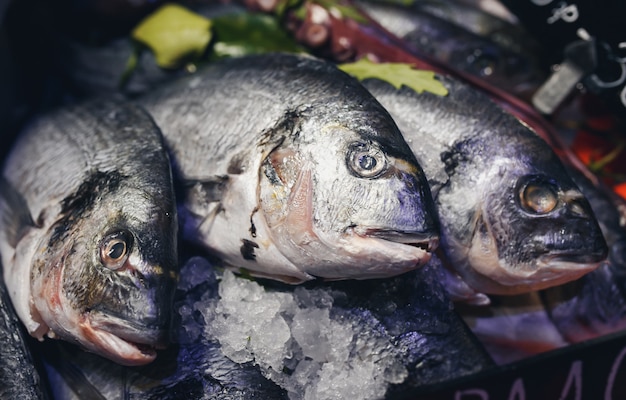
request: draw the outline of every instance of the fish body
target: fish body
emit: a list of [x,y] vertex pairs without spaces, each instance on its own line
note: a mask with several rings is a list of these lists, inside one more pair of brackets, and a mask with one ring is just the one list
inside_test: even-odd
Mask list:
[[540,289],[574,280],[595,269],[607,257],[607,244],[587,200],[576,186],[555,154],[543,140],[515,118],[495,105],[485,96],[468,86],[448,78],[438,77],[450,94],[441,96],[426,92],[419,94],[406,87],[397,90],[382,81],[368,80],[365,85],[392,115],[428,177],[441,225],[441,249],[454,272],[474,291],[490,294],[516,294]]
[[185,236],[207,248],[232,267],[244,269],[253,274],[298,283],[318,277],[328,279],[363,279],[393,276],[421,266],[426,262],[437,243],[437,229],[432,200],[424,174],[390,116],[359,83],[329,63],[309,57],[286,54],[269,54],[216,62],[196,74],[158,89],[138,100],[154,117],[164,134],[185,192]]
[[137,107],[115,99],[102,99],[60,109],[38,118],[23,131],[4,163],[0,209],[0,251],[2,255],[3,275],[16,312],[32,336],[41,340],[45,335],[76,343],[86,349],[123,364],[144,364],[156,358],[155,348],[166,343],[177,262],[177,221],[170,164],[159,130],[147,114]]
[[513,25],[466,5],[449,2],[416,1],[410,6],[379,3],[375,1],[359,1],[358,6],[384,28],[404,41],[407,45],[418,53],[432,58],[455,70],[475,76],[495,86],[520,96],[529,96],[547,77],[538,59],[538,46],[527,44],[529,36],[517,29]]
[[2,280],[0,278],[0,398],[7,399],[43,400],[48,399],[44,383],[39,372],[36,368],[33,354],[27,343],[27,336],[12,306],[8,293]]

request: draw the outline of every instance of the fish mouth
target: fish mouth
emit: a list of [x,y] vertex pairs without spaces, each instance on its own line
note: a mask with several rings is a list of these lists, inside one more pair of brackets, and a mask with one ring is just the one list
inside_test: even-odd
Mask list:
[[582,253],[572,252],[566,253],[559,253],[546,255],[541,257],[542,262],[548,265],[553,264],[557,264],[562,263],[570,265],[571,264],[579,264],[583,265],[590,264],[596,264],[600,263],[606,259],[606,255]]
[[91,343],[91,350],[120,364],[128,366],[136,366],[148,364],[156,358],[156,350],[166,348],[167,330],[163,327],[152,327],[110,315],[91,312],[82,325],[88,339]]
[[410,232],[396,230],[374,229],[367,229],[362,233],[358,233],[360,236],[374,238],[411,246],[418,248],[428,253],[433,253],[437,248],[439,244],[439,236],[434,234]]
[[552,253],[544,255],[539,258],[539,264],[543,265],[543,268],[547,268],[555,271],[562,270],[567,270],[574,271],[578,270],[583,271],[590,271],[594,269],[607,259],[607,254],[594,254],[575,252],[552,252]]
[[585,265],[596,265],[606,260],[608,256],[608,248],[606,246],[598,246],[594,248],[585,247],[560,249],[556,248],[549,249],[547,253],[541,256],[540,259],[543,264],[549,266],[556,265],[558,269],[560,264],[567,265],[569,269],[578,264],[580,264],[582,268],[589,268]]

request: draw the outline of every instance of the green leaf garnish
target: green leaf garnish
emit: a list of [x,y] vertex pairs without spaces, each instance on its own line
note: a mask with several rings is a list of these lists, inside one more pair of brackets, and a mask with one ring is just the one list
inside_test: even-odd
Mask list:
[[399,90],[404,85],[419,93],[426,91],[442,96],[446,96],[449,92],[441,82],[437,80],[433,71],[414,69],[410,64],[400,63],[374,63],[365,58],[363,58],[353,63],[349,63],[338,65],[340,69],[361,81],[366,79],[373,78],[381,80],[389,83]]
[[177,4],[165,4],[147,17],[131,33],[132,38],[144,44],[151,49],[155,56],[156,62],[161,68],[176,68],[181,66],[190,59],[197,59],[204,53],[211,39],[211,21]]
[[215,42],[213,46],[213,55],[217,58],[269,52],[302,52],[303,50],[291,36],[284,29],[276,18],[270,15],[257,13],[241,12],[213,18],[213,30],[215,37]]

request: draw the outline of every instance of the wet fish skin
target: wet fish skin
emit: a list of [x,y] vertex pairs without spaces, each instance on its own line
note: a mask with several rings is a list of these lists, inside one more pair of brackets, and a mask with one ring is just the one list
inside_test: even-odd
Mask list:
[[35,120],[21,135],[5,162],[3,172],[1,249],[5,280],[18,315],[31,335],[41,340],[45,335],[77,343],[86,349],[123,364],[138,365],[153,361],[156,355],[155,348],[167,343],[171,304],[176,276],[177,248],[177,219],[170,164],[159,130],[146,112],[118,99],[108,98],[65,107]]
[[2,279],[0,279],[0,398],[6,399],[45,400],[49,398],[39,371],[35,368],[35,360],[31,350],[27,343],[27,336],[11,304],[10,299]]
[[254,275],[298,283],[316,278],[337,279],[366,279],[397,275],[425,264],[437,243],[436,220],[428,186],[421,169],[387,112],[353,79],[328,62],[291,54],[266,54],[212,63],[204,70],[145,95],[139,101],[153,116],[163,131],[186,192],[184,225],[186,238],[200,243],[235,268],[243,268]]
[[243,400],[255,398],[287,399],[284,391],[263,377],[257,369],[250,365],[241,365],[233,362],[220,353],[218,343],[187,343],[180,346],[173,346],[164,351],[153,363],[139,369],[120,365],[99,357],[94,354],[77,351],[69,343],[56,342],[45,346],[48,377],[53,386],[54,399],[59,400],[103,399],[110,400],[121,400],[130,398],[140,400],[176,400],[182,398],[190,399]]
[[459,82],[443,77],[438,77],[449,90],[448,96],[439,96],[426,92],[419,94],[405,87],[398,91],[382,81],[368,80],[365,85],[392,115],[424,169],[430,183],[441,225],[441,248],[454,271],[475,291],[490,294],[514,294],[540,289],[574,280],[596,268],[607,257],[607,246],[589,203],[577,188],[552,150],[530,130],[513,117],[494,105],[486,96]]
[[370,318],[378,319],[390,335],[396,335],[397,345],[405,348],[405,362],[408,372],[407,378],[402,382],[389,387],[385,398],[416,398],[410,394],[426,385],[439,383],[484,371],[493,366],[493,361],[482,345],[475,337],[455,310],[441,278],[443,267],[439,258],[434,256],[425,267],[403,276],[381,281],[375,281],[353,284],[345,282],[332,283],[334,289],[345,291],[345,303],[337,302],[337,306],[344,307],[356,314],[364,309],[371,313]]

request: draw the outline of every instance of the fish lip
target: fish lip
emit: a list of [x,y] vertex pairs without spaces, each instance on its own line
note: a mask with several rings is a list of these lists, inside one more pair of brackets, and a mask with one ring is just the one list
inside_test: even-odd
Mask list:
[[110,314],[98,312],[92,312],[89,319],[92,327],[107,332],[116,336],[123,340],[137,344],[151,346],[157,348],[166,348],[168,329],[164,326],[148,326],[132,321],[115,316]]
[[578,251],[567,251],[552,251],[548,254],[541,256],[540,259],[545,265],[549,265],[557,263],[565,263],[569,266],[566,268],[571,268],[576,265],[581,265],[581,269],[590,268],[584,266],[592,264],[598,264],[606,260],[608,255],[605,253],[594,253]]
[[166,331],[159,327],[146,329],[126,320],[106,314],[89,312],[83,322],[83,329],[89,332],[89,345],[93,351],[120,364],[128,366],[136,366],[148,364],[156,358],[156,350],[165,348]]
[[365,229],[362,233],[357,232],[360,236],[380,239],[411,246],[419,248],[428,253],[434,252],[437,248],[439,244],[439,236],[431,233],[417,232],[412,232],[397,230],[373,228],[369,229]]

